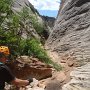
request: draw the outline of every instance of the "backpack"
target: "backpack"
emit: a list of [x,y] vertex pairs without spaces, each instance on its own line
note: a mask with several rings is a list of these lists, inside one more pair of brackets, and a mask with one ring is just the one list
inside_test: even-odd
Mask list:
[[4,64],[0,62],[0,65]]
[[0,62],[0,68],[1,70],[1,66],[4,64]]

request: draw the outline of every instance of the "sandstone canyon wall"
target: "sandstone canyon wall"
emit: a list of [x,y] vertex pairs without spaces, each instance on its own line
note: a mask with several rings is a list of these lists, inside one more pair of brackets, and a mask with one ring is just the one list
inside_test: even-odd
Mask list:
[[[45,47],[51,52],[57,53],[59,57],[58,60],[58,62],[61,62],[63,60],[68,60],[75,61],[75,66],[80,66],[76,68],[70,73],[71,79],[71,81],[62,87],[62,90],[90,90],[90,0],[61,0],[61,3],[57,18],[54,26],[53,31],[50,35],[46,43]],[[53,58],[55,55],[54,53]],[[60,90],[59,88],[58,90]]]
[[46,43],[46,48],[52,51],[54,51],[58,53],[60,57],[61,56],[63,55],[61,54],[67,55],[65,56],[72,55],[75,61],[79,62],[79,66],[81,64],[82,65],[90,61],[90,0],[62,0],[61,2],[60,9],[58,13],[57,19],[55,23],[55,25],[53,29],[53,31],[50,35]]

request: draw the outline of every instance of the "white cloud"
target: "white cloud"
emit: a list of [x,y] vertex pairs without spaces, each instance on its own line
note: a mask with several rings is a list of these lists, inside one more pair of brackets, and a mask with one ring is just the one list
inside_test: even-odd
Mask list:
[[60,1],[61,0],[29,0],[32,5],[34,5],[34,7],[38,10],[58,10],[59,9]]

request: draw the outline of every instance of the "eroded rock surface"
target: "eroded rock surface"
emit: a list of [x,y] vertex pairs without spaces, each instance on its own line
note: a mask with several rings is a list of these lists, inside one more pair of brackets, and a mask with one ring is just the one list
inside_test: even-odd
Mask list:
[[58,13],[58,16],[54,26],[53,31],[50,35],[46,43],[46,48],[52,51],[54,51],[58,53],[61,58],[62,54],[66,56],[67,55],[69,55],[73,53],[72,57],[80,64],[77,65],[82,65],[88,62],[90,62],[90,0],[61,0],[61,4],[60,9]]
[[[52,55],[50,56],[54,58],[54,62],[56,60],[56,62],[63,64],[67,63],[69,67],[76,66],[80,66],[70,73],[72,79],[71,80],[68,84],[64,85],[63,89],[61,90],[90,90],[90,57],[90,0],[61,0],[61,3],[57,18],[54,26],[53,31],[50,35],[46,43],[45,47],[49,50],[50,54],[53,54],[53,57]],[[56,59],[53,53],[56,53]],[[58,56],[60,57],[57,58],[57,56]],[[58,88],[57,90],[59,90]]]
[[70,82],[63,86],[62,90],[90,90],[90,63],[87,64],[81,67],[76,68],[74,71],[72,71],[70,75],[72,79],[71,80]]

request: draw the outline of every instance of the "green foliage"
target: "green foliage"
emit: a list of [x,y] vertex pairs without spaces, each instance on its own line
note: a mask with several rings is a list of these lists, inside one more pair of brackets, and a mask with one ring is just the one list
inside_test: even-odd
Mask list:
[[23,8],[23,10],[20,14],[19,12],[19,15],[16,15],[12,12],[11,7],[12,0],[0,0],[0,45],[5,45],[9,47],[11,51],[10,50],[11,54],[11,58],[13,58],[19,55],[26,55],[33,56],[39,58],[39,60],[40,60],[48,64],[52,64],[54,68],[56,68],[58,70],[60,69],[60,65],[58,65],[52,61],[51,60],[48,56],[44,49],[42,48],[41,43],[37,40],[31,37],[30,39],[25,39],[21,38],[23,27],[27,32],[27,25],[26,27],[27,23],[29,26],[28,20],[31,20],[32,22],[32,24],[37,31],[39,35],[40,34],[41,35],[43,31],[44,30],[42,25],[39,24],[41,23],[38,23],[37,17],[36,17],[29,15],[29,13],[27,9],[28,8]]
[[32,24],[35,29],[40,36],[41,36],[44,30],[44,28],[42,24],[38,22],[38,21],[37,17],[31,16],[30,18],[32,22]]
[[6,11],[6,13],[10,11],[11,10],[11,6],[10,8],[12,0],[0,0],[0,12],[5,13]]
[[[1,15],[0,18],[1,18],[0,25],[0,45],[4,45],[9,46],[10,49],[11,47],[11,55],[14,55],[12,56],[16,55],[16,52],[18,52],[18,49],[17,48],[19,44],[20,39],[21,39],[20,35],[18,35],[19,30],[18,32],[19,24],[19,17],[17,15],[13,14],[12,10],[11,9],[11,2],[12,4],[11,0],[4,0],[0,1],[1,2],[0,5],[2,3],[3,4],[2,7],[0,6],[1,13],[6,15],[5,16],[5,17]],[[7,5],[7,9],[6,7]],[[8,13],[9,12],[11,13]],[[15,52],[14,51],[15,49]]]
[[[24,53],[27,54],[27,55],[31,55],[37,58],[39,58],[39,60],[41,60],[43,62],[47,64],[52,64],[53,67],[58,70],[62,70],[61,69],[60,65],[57,64],[52,61],[45,51],[41,46],[41,43],[38,41],[34,39],[30,39],[32,40],[26,40],[26,45]],[[25,53],[25,52],[26,52],[27,53]]]
[[11,13],[12,12],[11,7],[12,0],[0,0],[0,27],[2,23],[5,19],[5,18],[9,18],[8,17]]

